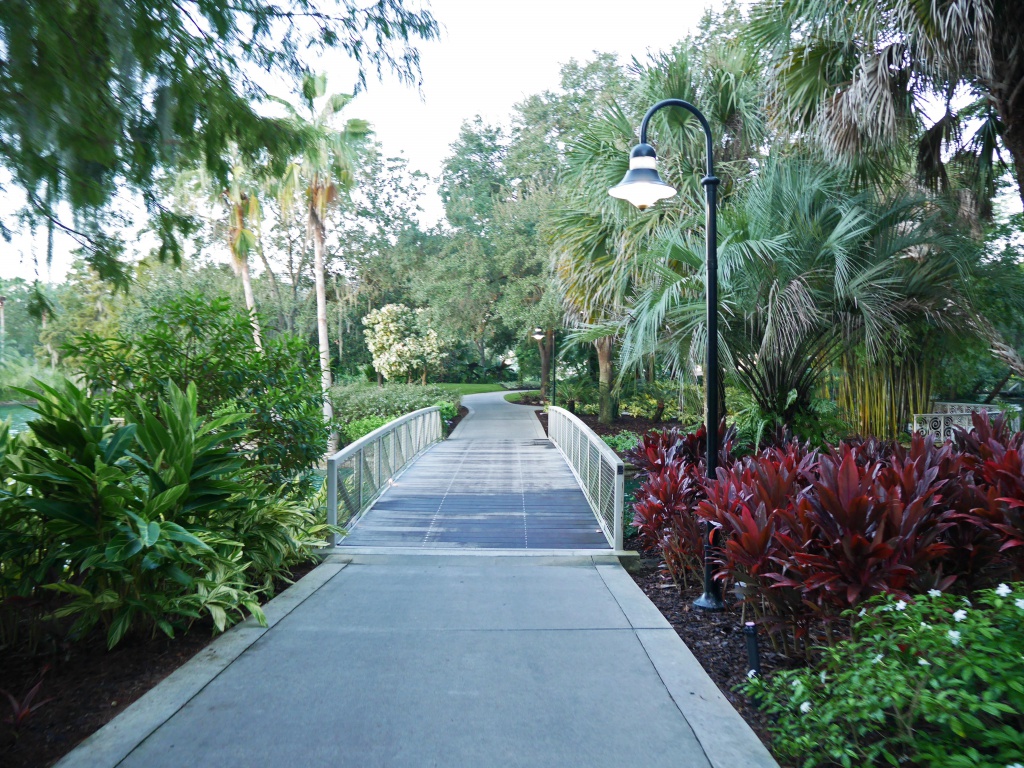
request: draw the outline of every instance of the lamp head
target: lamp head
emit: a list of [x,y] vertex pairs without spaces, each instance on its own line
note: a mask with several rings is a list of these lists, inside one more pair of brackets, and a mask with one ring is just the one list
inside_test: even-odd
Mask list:
[[629,169],[620,183],[608,190],[611,196],[626,200],[642,211],[659,200],[670,198],[676,194],[676,189],[663,181],[658,173],[656,153],[652,146],[645,143],[637,144],[631,151]]
[[532,333],[532,338],[539,341],[545,338],[546,334],[544,330],[539,327],[535,327]]

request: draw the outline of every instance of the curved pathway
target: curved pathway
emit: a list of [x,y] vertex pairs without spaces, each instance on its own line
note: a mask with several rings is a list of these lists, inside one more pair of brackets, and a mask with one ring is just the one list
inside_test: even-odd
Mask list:
[[462,403],[471,410],[448,439],[434,446],[409,466],[342,540],[341,547],[378,547],[609,550],[609,545],[569,466],[546,436],[533,408],[505,402],[503,392],[465,396]]

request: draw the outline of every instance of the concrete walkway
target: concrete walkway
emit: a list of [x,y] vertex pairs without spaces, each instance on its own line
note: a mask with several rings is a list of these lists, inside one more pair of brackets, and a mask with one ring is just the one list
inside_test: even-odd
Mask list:
[[569,466],[545,435],[533,408],[506,403],[503,392],[469,395],[462,400],[471,411],[448,439],[430,448],[400,475],[342,541],[342,547],[465,548],[608,550],[609,545]]
[[[554,556],[512,551],[409,549],[398,555],[353,549],[336,554],[267,606],[268,628],[249,620],[226,633],[59,763],[60,768],[290,766],[396,766],[545,766],[715,768],[768,768],[777,765],[660,614],[611,555]],[[481,408],[464,432],[487,431]]]

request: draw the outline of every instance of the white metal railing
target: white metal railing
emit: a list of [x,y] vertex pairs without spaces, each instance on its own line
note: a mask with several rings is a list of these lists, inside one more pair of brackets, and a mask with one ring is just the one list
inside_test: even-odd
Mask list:
[[579,419],[574,415],[559,407],[550,407],[548,414],[548,436],[565,458],[576,477],[610,545],[617,551],[622,551],[624,488],[624,463],[607,444]]
[[[350,524],[366,511],[400,471],[423,451],[442,437],[440,407],[432,406],[405,415],[394,420],[357,440],[329,458],[327,462],[327,521],[328,525]],[[332,533],[328,540],[331,546],[338,546],[338,536]]]
[[1020,429],[1021,407],[1016,405],[936,402],[932,404],[932,412],[913,415],[913,431],[931,435],[937,443],[952,438],[955,427],[970,430],[972,426],[971,414],[978,412],[985,411],[991,415],[1002,413],[1006,418],[1014,432]]

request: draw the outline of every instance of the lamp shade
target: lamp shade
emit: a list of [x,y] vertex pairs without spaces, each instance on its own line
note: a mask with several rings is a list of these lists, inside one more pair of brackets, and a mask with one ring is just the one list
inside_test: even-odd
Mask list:
[[662,180],[657,170],[657,161],[656,154],[652,146],[642,143],[634,147],[631,152],[629,169],[620,183],[608,190],[611,196],[626,200],[642,211],[659,200],[673,197],[677,190]]
[[542,328],[536,327],[533,331],[531,335],[536,340],[541,340],[546,336],[546,332]]

